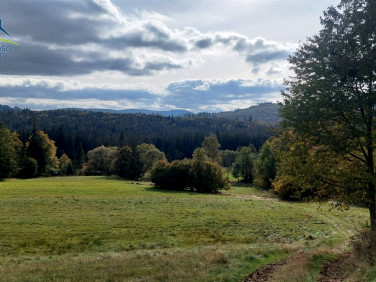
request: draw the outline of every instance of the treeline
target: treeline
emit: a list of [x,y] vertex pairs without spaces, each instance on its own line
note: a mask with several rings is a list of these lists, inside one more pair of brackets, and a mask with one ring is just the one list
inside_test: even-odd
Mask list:
[[192,160],[185,159],[181,161],[175,160],[170,164],[167,160],[164,153],[159,150],[153,145],[144,143],[131,148],[130,146],[114,147],[101,146],[89,151],[85,157],[83,151],[79,161],[72,162],[65,153],[59,159],[56,155],[57,149],[54,141],[49,138],[47,134],[34,128],[25,144],[20,140],[16,132],[12,133],[0,122],[0,180],[10,177],[29,178],[41,176],[70,175],[74,174],[97,175],[117,175],[123,178],[131,180],[145,179],[153,181],[158,187],[166,189],[181,190],[188,188],[192,191],[204,193],[214,193],[229,187],[228,180],[225,176],[221,166],[217,163],[219,154],[219,144],[214,134],[205,138],[202,148],[196,148]]
[[266,141],[258,152],[254,145],[240,146],[235,150],[220,150],[221,146],[215,134],[210,135],[205,137],[200,147],[196,148],[190,158],[179,160],[168,161],[164,152],[160,151],[155,145],[144,143],[132,146],[99,146],[85,153],[81,145],[76,158],[72,160],[64,152],[61,156],[57,155],[58,148],[55,143],[44,131],[33,128],[25,143],[20,139],[18,134],[7,129],[4,124],[0,123],[0,180],[9,177],[29,178],[43,176],[70,175],[117,175],[123,178],[133,180],[150,180],[162,189],[181,190],[188,189],[192,191],[207,193],[214,193],[228,188],[228,178],[224,176],[224,170],[232,171],[233,176],[244,182],[253,183],[258,186],[267,189],[273,188],[283,199],[301,199],[317,195],[318,189],[315,185],[315,178],[317,174],[315,155],[326,153],[316,148],[310,148],[306,142],[297,142],[292,133],[285,131],[278,137],[273,137]]
[[156,115],[134,114],[120,114],[69,110],[33,111],[25,109],[21,111],[9,110],[0,112],[0,119],[12,132],[16,130],[21,141],[25,143],[31,134],[33,127],[37,127],[44,131],[50,138],[54,140],[57,147],[57,154],[59,158],[64,152],[70,159],[75,160],[79,157],[81,148],[85,153],[102,145],[122,147],[127,145],[133,147],[143,143],[152,144],[165,153],[166,157],[169,161],[191,157],[194,150],[199,147],[205,136],[215,133],[223,149],[235,150],[240,146],[246,146],[252,143],[258,150],[271,134],[267,126],[248,121],[203,117],[164,117]]
[[[20,140],[18,134],[15,132],[11,133],[0,121],[0,180],[9,177],[30,178],[40,176],[62,175],[71,174],[73,173],[73,166],[72,161],[68,158],[66,154],[62,154],[59,159],[56,155],[57,148],[52,140],[42,131],[34,128],[25,143]],[[82,165],[84,160],[82,155]]]

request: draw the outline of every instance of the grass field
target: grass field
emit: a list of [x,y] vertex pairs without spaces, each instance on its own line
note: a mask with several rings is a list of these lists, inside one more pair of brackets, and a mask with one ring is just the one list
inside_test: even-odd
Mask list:
[[0,183],[0,281],[23,281],[70,280],[91,281],[95,280],[120,281],[240,281],[260,266],[289,256],[298,250],[312,250],[327,245],[331,247],[340,243],[357,229],[366,223],[367,211],[359,208],[352,208],[347,211],[329,210],[329,205],[320,206],[316,204],[283,202],[269,197],[267,193],[248,187],[235,187],[221,195],[206,195],[187,192],[176,192],[156,190],[148,183],[133,183],[113,178],[99,177],[57,177],[26,180],[7,180]]

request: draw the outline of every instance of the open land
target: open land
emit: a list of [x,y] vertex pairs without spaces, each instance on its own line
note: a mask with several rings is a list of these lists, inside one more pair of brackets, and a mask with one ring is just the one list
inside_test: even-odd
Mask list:
[[328,204],[284,202],[274,198],[267,192],[251,187],[236,187],[217,195],[159,190],[145,182],[131,182],[109,177],[57,177],[22,180],[9,179],[0,183],[0,281],[24,281],[69,280],[92,281],[98,280],[118,281],[242,281],[251,273],[263,266],[299,256],[302,252],[314,254],[308,258],[298,259],[302,281],[316,281],[323,265],[329,261],[335,259],[335,255],[324,250],[344,246],[344,241],[366,224],[367,210],[355,207],[344,211],[334,209]]

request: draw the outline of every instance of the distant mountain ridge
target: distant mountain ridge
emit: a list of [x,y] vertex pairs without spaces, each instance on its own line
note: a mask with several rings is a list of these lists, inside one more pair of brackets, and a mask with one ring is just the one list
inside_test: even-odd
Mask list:
[[248,108],[234,110],[234,111],[221,112],[217,113],[201,113],[197,115],[212,117],[223,118],[229,119],[242,120],[267,123],[268,124],[276,124],[280,122],[281,118],[279,114],[280,105],[276,103],[271,103],[261,103],[257,105],[252,106]]
[[12,110],[20,111],[23,110],[17,107],[15,107],[13,108],[7,105],[1,105],[0,103],[0,111],[3,111]]
[[82,111],[103,112],[111,113],[124,114],[140,114],[155,115],[159,115],[168,117],[169,116],[173,116],[177,117],[180,116],[193,115],[195,114],[191,112],[186,110],[180,109],[161,111],[156,110],[138,109],[124,109],[120,110],[106,109],[100,109],[96,108],[92,109],[74,108],[65,108],[61,110],[75,110]]
[[[237,120],[241,120],[259,122],[269,124],[276,124],[280,122],[281,118],[279,114],[280,105],[275,103],[260,103],[262,104],[255,105],[248,108],[233,110],[235,111],[230,111],[215,113],[203,113],[195,114],[189,111],[183,109],[179,109],[163,111],[140,109],[125,109],[119,110],[94,108],[90,109],[78,108],[65,108],[59,110],[74,110],[78,111],[101,112],[107,113],[126,114],[135,114],[158,115],[167,117],[172,116],[176,117],[193,116],[200,116],[216,118],[223,118]],[[0,111],[14,110],[18,111],[23,110],[17,107],[12,108],[12,107],[5,105],[0,105]]]

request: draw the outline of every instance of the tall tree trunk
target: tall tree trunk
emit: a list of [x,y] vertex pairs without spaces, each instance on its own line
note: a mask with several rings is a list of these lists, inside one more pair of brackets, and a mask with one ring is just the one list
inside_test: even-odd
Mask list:
[[[374,148],[372,136],[373,132],[373,115],[368,119],[366,127],[367,131],[366,139],[367,153],[368,156],[367,161],[368,172],[370,173],[370,179],[368,183],[369,208],[370,216],[370,223],[372,232],[375,233],[376,231],[376,192],[375,181],[374,152]],[[371,113],[373,109],[373,105],[369,105],[369,112]]]
[[372,117],[368,120],[367,125],[367,151],[368,155],[367,164],[370,175],[371,176],[368,184],[369,202],[370,221],[371,227],[372,232],[375,233],[376,231],[376,195],[375,178],[374,155],[374,151],[372,135],[373,131],[373,126],[372,120],[373,122],[373,117]]
[[376,232],[376,193],[375,184],[373,183],[369,183],[369,205],[370,219],[371,229],[373,233]]

